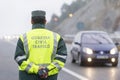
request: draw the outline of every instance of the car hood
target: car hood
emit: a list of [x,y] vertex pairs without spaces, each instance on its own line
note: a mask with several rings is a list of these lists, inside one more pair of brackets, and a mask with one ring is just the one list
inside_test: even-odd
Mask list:
[[117,47],[115,45],[111,44],[101,44],[99,45],[100,44],[96,45],[92,44],[94,45],[87,44],[83,44],[82,47],[86,47],[91,49],[94,50],[110,50],[115,47]]

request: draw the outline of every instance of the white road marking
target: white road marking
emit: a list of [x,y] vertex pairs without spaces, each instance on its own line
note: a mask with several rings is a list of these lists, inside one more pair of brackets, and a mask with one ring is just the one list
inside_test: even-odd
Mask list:
[[66,68],[62,68],[62,70],[75,77],[81,80],[88,80],[88,79],[72,71]]

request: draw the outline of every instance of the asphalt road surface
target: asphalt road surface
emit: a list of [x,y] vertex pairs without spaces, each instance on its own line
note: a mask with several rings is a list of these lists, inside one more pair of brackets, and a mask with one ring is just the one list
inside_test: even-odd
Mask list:
[[[120,80],[120,65],[119,63],[117,67],[112,67],[109,65],[105,65],[89,66],[85,66],[87,67],[79,66],[76,62],[75,64],[71,63],[70,49],[71,45],[69,44],[67,44],[68,54],[67,62],[66,62],[65,66],[60,72],[59,77],[58,75],[58,80]],[[0,40],[0,80],[18,80],[18,72],[17,65],[14,60],[13,57],[14,57],[15,47],[15,43],[8,42]],[[120,64],[120,61],[119,62]]]

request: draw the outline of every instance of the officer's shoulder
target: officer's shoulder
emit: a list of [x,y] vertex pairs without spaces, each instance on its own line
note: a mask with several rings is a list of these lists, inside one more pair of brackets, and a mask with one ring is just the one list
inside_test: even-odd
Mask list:
[[59,33],[55,32],[52,32],[57,35],[61,38],[61,35]]
[[31,30],[24,32],[19,35],[20,38],[27,35],[27,33],[31,32],[29,31]]
[[47,31],[53,32],[53,33],[58,35],[61,36],[60,34],[54,31],[50,30]]

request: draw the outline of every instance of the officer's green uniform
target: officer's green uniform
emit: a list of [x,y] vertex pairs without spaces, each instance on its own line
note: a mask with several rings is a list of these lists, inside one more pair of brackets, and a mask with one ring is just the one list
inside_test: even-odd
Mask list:
[[[64,42],[64,41],[60,35],[56,33],[49,30],[45,29],[45,25],[41,24],[35,24],[32,26],[32,30],[31,30],[20,36],[19,40],[18,41],[14,58],[17,63],[18,63],[19,67],[19,80],[58,80],[57,79],[58,74],[62,67],[64,67],[64,64],[66,60],[67,55],[67,51],[66,46]],[[46,67],[49,71],[48,74],[48,78],[44,79],[41,79],[39,75],[38,74],[39,67],[40,67],[42,66]]]

